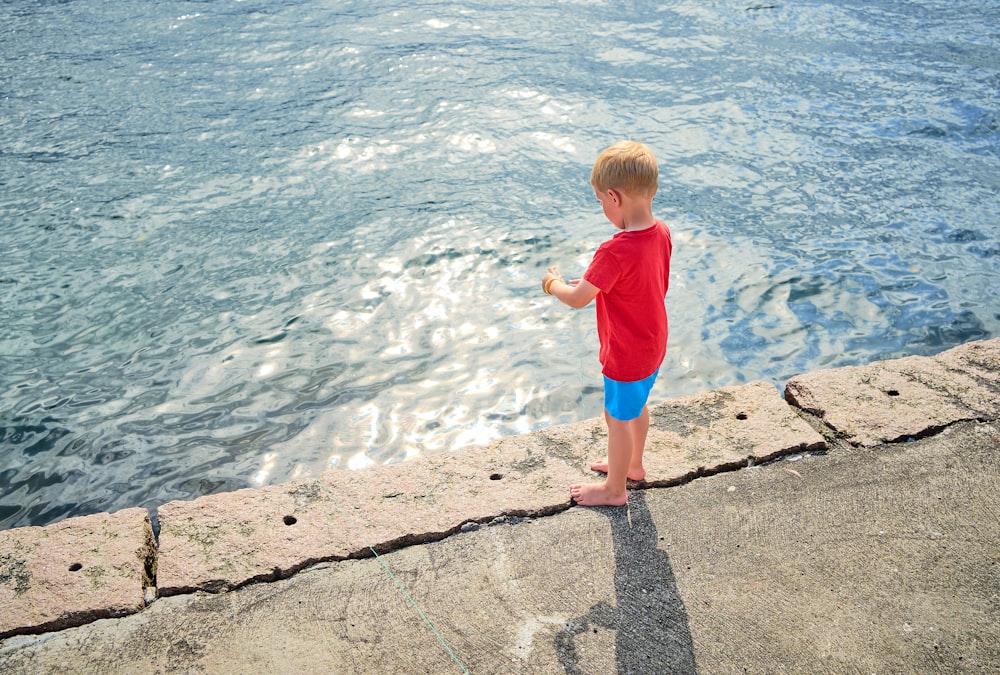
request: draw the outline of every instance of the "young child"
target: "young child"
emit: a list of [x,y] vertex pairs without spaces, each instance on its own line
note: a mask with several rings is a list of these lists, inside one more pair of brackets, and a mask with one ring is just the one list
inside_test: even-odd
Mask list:
[[666,351],[668,329],[665,302],[673,243],[667,226],[653,217],[651,203],[658,187],[658,166],[652,151],[644,144],[624,140],[607,148],[598,156],[591,174],[591,184],[608,220],[620,231],[599,247],[582,279],[566,283],[553,266],[542,278],[542,290],[573,308],[582,308],[595,299],[604,387],[605,418],[608,426],[608,456],[591,464],[593,470],[607,474],[604,483],[573,485],[570,489],[574,502],[584,506],[627,504],[627,479],[644,480],[643,453],[650,420],[646,403]]

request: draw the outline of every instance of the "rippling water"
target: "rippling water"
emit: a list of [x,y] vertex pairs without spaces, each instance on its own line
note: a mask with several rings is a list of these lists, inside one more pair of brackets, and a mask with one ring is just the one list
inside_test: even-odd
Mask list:
[[63,517],[184,498],[452,449],[601,413],[601,391],[593,313],[560,308],[537,287],[547,263],[579,275],[597,244],[612,234],[587,183],[598,150],[623,136],[647,141],[661,160],[661,188],[654,211],[673,226],[675,243],[669,352],[654,397],[671,397],[760,378],[779,385],[797,372],[913,353],[928,354],[1000,332],[1000,3],[955,0],[836,2],[520,2],[517,6],[448,2],[76,2],[12,1],[0,6],[0,528],[52,522]]

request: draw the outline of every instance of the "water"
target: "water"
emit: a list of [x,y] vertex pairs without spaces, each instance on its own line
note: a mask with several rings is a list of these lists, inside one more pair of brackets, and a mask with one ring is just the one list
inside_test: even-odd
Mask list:
[[454,2],[77,2],[5,1],[0,10],[0,528],[48,523],[68,516],[140,506],[434,453],[600,414],[601,396],[593,313],[562,308],[538,290],[546,264],[580,275],[595,247],[612,233],[586,181],[596,152],[623,136],[651,144],[663,165],[655,210],[675,231],[669,354],[653,397],[670,397],[760,379],[779,385],[798,372],[909,354],[929,354],[1000,331],[1000,3],[953,0],[837,2],[521,2],[516,7]]

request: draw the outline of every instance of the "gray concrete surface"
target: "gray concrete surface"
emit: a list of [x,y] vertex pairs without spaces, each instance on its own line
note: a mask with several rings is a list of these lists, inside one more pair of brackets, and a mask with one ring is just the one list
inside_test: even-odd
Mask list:
[[320,564],[289,579],[214,595],[201,593],[160,599],[142,613],[40,636],[18,636],[0,643],[0,671],[11,673],[329,672],[334,673],[546,673],[997,672],[1000,668],[1000,425],[964,421],[923,440],[859,449],[841,442],[824,455],[805,455],[698,479],[680,486],[632,491],[628,509],[578,508],[536,519],[501,522],[372,558]]

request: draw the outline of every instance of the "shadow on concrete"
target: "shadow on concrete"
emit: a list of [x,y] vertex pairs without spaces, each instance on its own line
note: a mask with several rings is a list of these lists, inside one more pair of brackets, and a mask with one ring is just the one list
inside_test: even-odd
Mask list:
[[594,509],[610,518],[616,564],[614,578],[617,607],[612,607],[604,602],[594,605],[586,615],[570,620],[554,640],[563,670],[569,674],[583,673],[577,648],[577,638],[591,629],[603,628],[615,631],[616,664],[618,673],[696,673],[693,645],[686,610],[677,588],[675,577],[666,552],[658,548],[658,533],[641,491],[630,492],[628,508],[602,508]]

